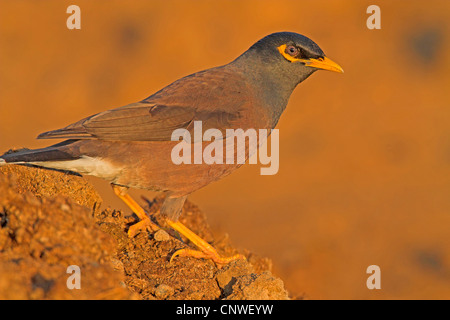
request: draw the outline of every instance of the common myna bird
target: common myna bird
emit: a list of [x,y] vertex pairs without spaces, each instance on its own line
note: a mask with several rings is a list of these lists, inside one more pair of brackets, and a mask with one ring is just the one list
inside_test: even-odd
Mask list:
[[318,45],[305,36],[290,32],[279,32],[264,37],[233,61],[225,65],[194,73],[176,81],[141,101],[90,116],[61,129],[42,133],[37,139],[68,139],[62,142],[45,148],[5,154],[0,157],[0,165],[11,164],[27,164],[91,175],[110,181],[115,194],[127,204],[140,220],[128,230],[129,236],[134,236],[139,230],[148,229],[155,230],[159,228],[147,215],[142,207],[127,194],[128,187],[167,192],[161,211],[168,225],[190,240],[199,249],[181,249],[172,256],[187,256],[210,259],[221,264],[244,257],[239,255],[223,257],[209,244],[178,221],[184,202],[189,194],[229,174],[242,164],[174,163],[171,158],[172,149],[180,142],[170,139],[175,129],[185,129],[191,132],[195,121],[201,121],[203,130],[214,128],[223,131],[227,129],[273,129],[287,105],[289,98],[295,87],[319,69],[343,72],[341,67],[326,57]]

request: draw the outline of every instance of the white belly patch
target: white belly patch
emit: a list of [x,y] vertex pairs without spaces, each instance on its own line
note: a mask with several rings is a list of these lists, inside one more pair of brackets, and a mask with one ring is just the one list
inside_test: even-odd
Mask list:
[[61,170],[66,170],[76,172],[82,174],[91,175],[108,180],[113,180],[119,175],[122,170],[122,168],[113,165],[106,160],[99,158],[94,158],[86,156],[82,156],[82,158],[74,160],[60,161],[52,161],[32,162],[28,162],[31,164],[43,167],[56,169]]

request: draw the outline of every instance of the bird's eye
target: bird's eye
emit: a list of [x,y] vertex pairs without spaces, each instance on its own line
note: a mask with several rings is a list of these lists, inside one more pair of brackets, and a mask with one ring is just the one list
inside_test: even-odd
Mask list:
[[299,51],[300,50],[296,47],[292,45],[290,45],[286,47],[285,53],[289,54],[289,55],[294,57],[298,55]]

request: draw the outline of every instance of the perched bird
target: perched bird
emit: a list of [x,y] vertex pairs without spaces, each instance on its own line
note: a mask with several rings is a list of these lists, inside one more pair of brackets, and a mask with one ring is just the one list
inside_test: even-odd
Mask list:
[[170,140],[174,130],[181,128],[192,131],[194,121],[201,121],[203,130],[214,128],[224,131],[228,129],[271,129],[275,127],[288,102],[290,96],[296,86],[319,69],[343,72],[341,67],[326,57],[318,45],[305,36],[290,32],[281,32],[268,35],[255,43],[245,52],[233,61],[225,65],[194,73],[176,81],[141,101],[90,116],[61,129],[42,133],[37,139],[68,139],[62,142],[45,148],[5,154],[0,157],[0,165],[11,164],[29,164],[42,167],[64,170],[95,176],[110,181],[116,195],[123,200],[141,220],[127,231],[132,237],[141,229],[158,229],[145,212],[127,193],[128,187],[167,192],[167,196],[161,208],[161,213],[166,219],[167,224],[191,241],[199,249],[181,249],[172,256],[186,256],[211,259],[217,263],[226,263],[243,256],[223,257],[209,244],[178,221],[184,202],[189,194],[229,174],[241,164],[174,164],[171,158],[171,151],[178,142]]

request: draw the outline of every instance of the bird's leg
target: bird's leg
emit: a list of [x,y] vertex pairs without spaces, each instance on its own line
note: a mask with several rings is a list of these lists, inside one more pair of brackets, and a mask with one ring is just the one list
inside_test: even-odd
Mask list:
[[226,264],[234,260],[246,258],[242,255],[238,254],[230,257],[224,257],[220,256],[216,249],[180,222],[178,221],[178,217],[181,211],[187,196],[177,197],[172,197],[168,196],[164,202],[161,209],[161,213],[165,218],[166,223],[172,228],[192,242],[200,250],[186,249],[182,249],[175,252],[169,261],[173,261],[174,257],[180,256],[210,259],[219,264]]
[[113,192],[139,217],[140,221],[130,227],[128,231],[128,236],[132,237],[137,234],[140,230],[144,230],[148,228],[152,231],[157,231],[155,230],[161,229],[157,225],[153,223],[147,215],[142,207],[127,193],[127,188],[119,186],[112,184]]
[[230,257],[224,257],[220,256],[216,249],[181,223],[182,222],[166,219],[166,221],[170,227],[177,231],[191,241],[195,245],[201,250],[185,249],[181,249],[175,252],[171,257],[170,262],[177,256],[182,256],[189,257],[210,259],[219,264],[226,264],[232,261],[239,259],[245,259],[244,255],[238,254],[234,255]]

